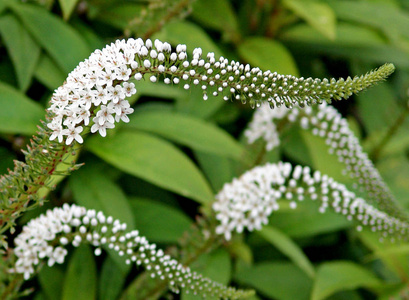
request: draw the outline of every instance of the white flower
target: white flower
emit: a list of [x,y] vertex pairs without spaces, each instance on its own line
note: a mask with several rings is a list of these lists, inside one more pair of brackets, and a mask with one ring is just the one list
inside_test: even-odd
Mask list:
[[79,134],[83,131],[83,127],[79,126],[77,127],[70,127],[67,129],[65,129],[65,133],[67,136],[66,143],[67,145],[71,144],[73,140],[75,140],[79,143],[83,143],[83,139],[81,135]]

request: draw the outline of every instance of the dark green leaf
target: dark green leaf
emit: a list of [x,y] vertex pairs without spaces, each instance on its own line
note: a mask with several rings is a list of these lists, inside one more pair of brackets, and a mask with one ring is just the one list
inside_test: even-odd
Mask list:
[[212,124],[190,116],[172,112],[164,111],[154,111],[133,114],[130,123],[126,129],[133,128],[155,133],[196,150],[208,153],[211,153],[238,159],[242,159],[244,154],[244,150],[242,146],[232,138],[229,134],[218,127]]
[[238,52],[243,59],[254,67],[260,67],[263,71],[269,70],[281,74],[298,76],[298,71],[294,60],[291,54],[280,42],[262,37],[252,37],[243,41],[238,48]]
[[327,262],[320,265],[317,271],[311,298],[313,300],[319,300],[324,299],[338,291],[351,290],[361,287],[371,287],[380,285],[380,280],[367,270],[359,265],[348,261],[338,261],[336,262]]
[[131,206],[135,221],[136,227],[139,230],[140,234],[147,237],[149,241],[165,243],[175,243],[190,226],[192,222],[185,214],[173,207],[153,200],[133,197],[131,200]]
[[256,232],[260,235],[275,247],[292,260],[294,264],[304,271],[306,274],[312,278],[314,277],[315,273],[314,267],[302,250],[293,240],[283,233],[277,229],[273,227],[269,226],[264,226],[261,231]]
[[44,109],[37,103],[28,98],[23,94],[12,87],[0,82],[0,105],[2,109],[0,111],[0,132],[16,134],[16,133],[21,134],[30,135],[35,133],[39,124],[41,119],[44,117],[45,113]]
[[124,271],[118,268],[117,264],[111,257],[107,257],[104,261],[102,265],[101,273],[98,286],[99,290],[99,300],[107,300],[116,299],[122,291],[126,278],[127,274],[123,272]]
[[213,201],[213,194],[207,182],[202,174],[186,155],[174,146],[166,141],[144,133],[135,131],[129,132],[129,131],[118,132],[113,136],[104,138],[98,137],[92,137],[87,142],[87,147],[94,153],[109,163],[128,173],[141,178],[159,186],[170,190],[203,203],[207,203]]
[[96,280],[97,282],[96,266],[93,254],[91,248],[87,245],[82,245],[75,249],[73,254],[70,259],[64,282],[62,293],[62,300],[89,300],[96,299]]
[[0,18],[0,33],[3,39],[5,45],[13,63],[17,77],[20,89],[24,91],[28,88],[31,82],[32,76],[40,54],[40,48],[20,22],[14,15],[5,15]]
[[38,63],[35,70],[35,74],[36,79],[46,86],[49,90],[53,90],[62,85],[66,77],[65,73],[61,70],[58,66],[46,53],[42,53]]
[[11,7],[13,11],[20,19],[30,33],[34,36],[37,41],[50,55],[66,73],[70,72],[77,66],[79,62],[83,60],[90,55],[90,50],[83,38],[70,26],[46,10],[37,6],[26,4],[20,4],[13,2],[12,3]]
[[90,209],[101,211],[127,224],[129,229],[135,229],[134,219],[126,196],[119,186],[103,174],[95,171],[97,170],[91,166],[86,165],[76,172],[75,176],[70,177],[70,185],[74,194],[75,201],[80,205]]
[[44,293],[47,297],[48,300],[57,299],[61,299],[62,293],[62,285],[64,281],[64,272],[59,268],[55,266],[53,267],[44,266],[39,273],[38,276],[41,288]]

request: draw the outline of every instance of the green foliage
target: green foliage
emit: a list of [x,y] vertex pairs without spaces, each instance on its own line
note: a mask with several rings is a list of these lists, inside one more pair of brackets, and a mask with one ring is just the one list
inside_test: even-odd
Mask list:
[[[95,49],[122,37],[147,37],[158,38],[175,46],[179,43],[224,57],[287,75],[317,78],[351,78],[337,81],[305,79],[305,83],[334,88],[309,100],[310,103],[340,99],[362,90],[369,81],[382,79],[394,71],[391,64],[365,77],[354,77],[387,62],[394,64],[398,71],[389,81],[376,86],[347,102],[335,103],[344,116],[354,120],[358,136],[400,205],[399,210],[403,215],[408,211],[409,145],[407,91],[409,84],[409,8],[404,1],[354,1],[318,0],[314,1],[198,0],[102,1],[98,0],[20,1],[9,0],[0,2],[0,104],[0,169],[5,172],[29,145],[26,163],[16,163],[16,168],[0,180],[2,233],[16,224],[18,231],[24,223],[16,218],[30,205],[34,210],[24,216],[37,216],[39,209],[35,205],[46,201],[49,208],[74,203],[103,212],[127,223],[129,229],[136,229],[194,270],[222,284],[255,289],[257,296],[248,299],[385,299],[404,293],[409,282],[407,242],[379,244],[379,234],[354,231],[355,224],[332,212],[318,213],[318,203],[306,199],[293,211],[283,201],[280,210],[269,216],[269,226],[256,233],[245,233],[226,243],[206,239],[216,223],[210,216],[210,208],[216,194],[224,184],[256,165],[283,160],[305,164],[353,188],[358,179],[342,175],[343,165],[330,155],[324,140],[297,126],[278,122],[281,144],[274,152],[266,152],[262,141],[249,146],[242,135],[254,111],[239,102],[224,102],[221,95],[203,102],[201,86],[185,91],[176,85],[154,84],[145,79],[135,83],[138,93],[130,100],[135,111],[129,124],[123,124],[104,137],[86,137],[83,150],[66,148],[50,140],[42,128],[39,137],[30,142],[30,138],[36,131],[53,90],[62,85],[67,75]],[[102,256],[95,260],[89,245],[71,249],[65,264],[51,268],[44,266],[37,277],[24,286],[37,287],[29,297],[35,299],[143,299],[173,296],[160,281],[151,280],[142,269],[130,269],[117,254],[105,247]],[[22,279],[4,271],[13,263],[13,257],[5,257],[0,266],[1,291],[0,298],[11,299],[13,288],[21,285]],[[66,176],[78,167],[77,160],[86,164],[65,181]],[[200,213],[209,220],[209,224],[195,220]],[[51,166],[33,173],[40,163]],[[181,296],[183,300],[198,299],[190,294]],[[12,248],[14,236],[5,243]],[[18,202],[11,196],[18,191]],[[352,89],[335,89],[347,85]],[[43,149],[56,150],[46,154]]]

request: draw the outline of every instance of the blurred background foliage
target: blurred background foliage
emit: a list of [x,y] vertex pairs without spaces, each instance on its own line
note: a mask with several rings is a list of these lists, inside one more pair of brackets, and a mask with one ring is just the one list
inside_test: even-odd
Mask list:
[[[391,79],[347,101],[334,104],[347,119],[403,208],[409,208],[409,122],[408,118],[409,58],[409,6],[406,0],[138,0],[2,0],[0,5],[0,171],[4,173],[13,166],[13,159],[23,159],[21,151],[35,132],[54,89],[61,85],[70,71],[94,50],[119,38],[141,37],[186,44],[190,50],[199,47],[208,52],[281,73],[307,77],[345,77],[366,72],[386,62],[394,63],[397,69]],[[285,131],[280,148],[270,153],[263,153],[263,143],[247,146],[241,134],[252,114],[250,107],[237,102],[225,102],[220,97],[202,101],[200,88],[185,91],[176,86],[137,82],[138,92],[132,100],[135,110],[129,124],[119,126],[104,139],[94,136],[88,137],[78,159],[86,164],[69,178],[54,178],[55,183],[61,182],[55,191],[43,191],[48,200],[43,207],[28,212],[20,220],[20,225],[51,207],[73,202],[102,211],[125,222],[162,247],[176,244],[193,222],[201,207],[208,208],[215,195],[225,183],[257,164],[282,160],[308,165],[346,184],[352,183],[341,174],[342,166],[327,151],[324,141],[296,128]],[[378,243],[378,236],[365,231],[358,233],[345,218],[331,213],[319,214],[315,202],[306,201],[294,211],[284,208],[271,216],[269,226],[260,231],[238,237],[221,248],[201,256],[191,267],[221,283],[256,289],[257,295],[252,299],[409,299],[409,244]],[[94,258],[89,247],[83,246],[72,251],[66,264],[52,268],[44,267],[37,278],[25,284],[36,289],[29,297],[38,300],[69,299],[138,299],[138,269],[124,265],[120,258],[108,251],[102,257]],[[182,300],[197,299],[184,294]]]

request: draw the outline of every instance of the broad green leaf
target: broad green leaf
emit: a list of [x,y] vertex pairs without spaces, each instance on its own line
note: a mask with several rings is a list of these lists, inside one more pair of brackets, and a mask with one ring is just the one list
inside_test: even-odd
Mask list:
[[70,17],[74,9],[78,2],[78,0],[58,0],[62,11],[64,20],[68,20]]
[[250,267],[242,267],[235,275],[235,279],[239,282],[253,287],[262,294],[271,298],[281,300],[305,300],[309,299],[309,295],[312,287],[312,281],[306,274],[293,264],[284,262],[263,262]]
[[235,174],[232,161],[230,159],[206,152],[200,151],[195,151],[195,155],[200,165],[213,187],[214,191],[218,192],[218,191],[222,189],[224,184],[232,181],[236,174]]
[[20,90],[25,91],[30,85],[34,70],[40,54],[40,48],[20,22],[15,16],[8,14],[0,18],[0,34],[10,56],[14,66],[18,81]]
[[294,264],[304,271],[309,277],[313,278],[315,274],[314,267],[302,250],[294,241],[282,232],[274,227],[268,226],[264,226],[261,231],[256,232],[260,235],[280,251],[285,255],[292,260]]
[[204,57],[208,52],[214,52],[216,58],[220,57],[222,53],[218,46],[216,45],[204,30],[197,25],[193,23],[186,21],[177,21],[166,24],[158,33],[153,35],[153,39],[157,38],[164,41],[167,41],[173,45],[182,44],[187,44],[188,53],[192,51],[198,47],[202,48]]
[[328,1],[328,3],[333,9],[339,19],[369,25],[384,31],[388,35],[400,34],[409,39],[409,15],[406,11],[390,5],[390,3],[382,3],[371,1]]
[[345,290],[353,290],[360,287],[368,288],[380,285],[380,280],[374,276],[371,272],[359,265],[348,261],[337,261],[333,262],[328,262],[324,263],[318,267],[311,297],[312,300],[318,300],[325,299],[329,296],[337,292]]
[[105,47],[106,43],[107,42],[103,40],[103,38],[98,35],[89,25],[79,19],[76,19],[70,22],[70,23],[77,32],[80,33],[88,45],[90,49],[101,49]]
[[[214,281],[222,284],[227,285],[230,279],[232,266],[231,265],[230,257],[228,253],[225,249],[219,249],[210,253],[202,255],[191,265],[191,269],[202,275]],[[190,294],[183,293],[181,299],[184,300],[199,300],[203,299],[203,297]],[[215,300],[220,299],[217,297],[210,297],[209,300]]]
[[318,212],[319,203],[310,199],[305,199],[304,202],[298,204],[296,209],[281,209],[278,211],[273,213],[269,220],[269,224],[270,224],[276,227],[284,233],[292,237],[305,237],[319,234],[332,232],[350,227],[354,224],[349,221],[343,216],[331,211],[328,211],[323,214]]
[[283,3],[286,6],[291,10],[298,16],[306,21],[310,25],[321,33],[325,36],[330,39],[335,39],[336,18],[334,12],[328,4],[319,2],[312,1],[294,0],[284,0]]
[[131,116],[130,124],[126,128],[133,128],[158,134],[183,145],[202,152],[217,154],[223,156],[241,159],[244,154],[244,149],[239,143],[226,132],[211,123],[205,122],[200,119],[186,115],[178,113],[163,111],[136,113]]
[[127,273],[125,273],[118,267],[116,262],[110,257],[107,257],[104,261],[102,265],[101,272],[98,285],[99,297],[100,300],[106,300],[117,299],[123,288],[126,279]]
[[75,249],[73,254],[70,258],[67,271],[65,276],[61,300],[89,300],[96,299],[96,282],[97,280],[96,265],[91,248],[87,245],[82,245]]
[[9,85],[0,82],[0,104],[1,108],[0,113],[0,132],[6,133],[30,135],[35,133],[39,124],[41,119],[44,117],[45,113],[44,109],[39,104],[28,98],[23,94]]
[[175,243],[183,234],[190,227],[192,222],[184,213],[172,206],[150,199],[132,197],[130,204],[132,213],[133,213],[136,226],[141,235],[146,236],[149,241],[164,243]]
[[93,209],[104,212],[105,214],[113,217],[127,224],[127,229],[135,229],[134,218],[127,197],[119,186],[114,182],[101,173],[96,168],[92,168],[92,165],[85,165],[72,176],[70,178],[70,186],[73,192],[76,203],[87,208]]
[[44,266],[38,274],[40,285],[42,290],[47,297],[48,300],[55,299],[61,299],[62,291],[62,285],[64,281],[64,272],[59,267],[55,266],[52,267]]
[[12,1],[10,6],[15,14],[19,17],[21,21],[34,37],[38,43],[42,46],[66,73],[70,72],[77,66],[79,62],[83,60],[90,55],[90,50],[83,38],[71,27],[58,18],[50,12],[37,6],[26,4],[19,4]]
[[351,59],[358,59],[365,62],[375,63],[380,65],[386,62],[394,63],[398,67],[409,68],[409,61],[407,58],[407,53],[395,47],[388,45],[383,37],[375,30],[369,28],[351,24],[339,23],[336,28],[336,39],[333,41],[329,40],[322,36],[317,34],[316,30],[304,24],[292,26],[280,35],[281,40],[291,49],[298,52],[302,55],[310,54],[317,55],[323,54],[328,55]]
[[203,175],[186,155],[173,145],[166,141],[145,133],[134,131],[123,131],[105,138],[94,136],[87,141],[87,148],[104,160],[125,172],[143,179],[159,186],[195,200],[201,203],[208,203],[213,201],[213,194],[208,184]]
[[66,76],[64,72],[61,69],[46,53],[42,53],[39,60],[34,73],[36,79],[49,89],[53,91],[55,89],[62,85],[65,80]]
[[254,67],[260,67],[263,71],[269,70],[280,74],[298,76],[298,71],[294,60],[291,54],[280,42],[262,37],[252,37],[243,41],[238,48],[238,52],[243,59]]
[[[137,3],[117,3],[114,5],[110,5],[106,7],[99,12],[96,17],[98,20],[110,25],[118,29],[123,30],[128,27],[131,21],[141,15],[141,11],[143,6]],[[99,9],[103,6],[99,6],[98,9]]]
[[237,18],[234,11],[230,1],[226,0],[208,0],[206,1],[194,1],[192,7],[192,17],[196,20],[201,23],[205,26],[222,32],[228,40],[233,41],[237,40],[238,30],[238,25]]

